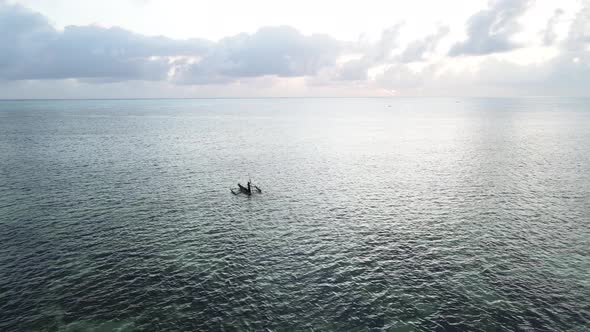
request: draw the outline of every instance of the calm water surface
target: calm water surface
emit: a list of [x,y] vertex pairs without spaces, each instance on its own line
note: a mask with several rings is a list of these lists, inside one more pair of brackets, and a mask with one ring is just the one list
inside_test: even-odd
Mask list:
[[[590,100],[586,99],[252,99],[60,101],[0,101],[0,331],[56,331],[327,330],[458,331],[469,330],[588,331],[590,327]],[[250,175],[265,192],[251,198],[231,195],[229,188]]]

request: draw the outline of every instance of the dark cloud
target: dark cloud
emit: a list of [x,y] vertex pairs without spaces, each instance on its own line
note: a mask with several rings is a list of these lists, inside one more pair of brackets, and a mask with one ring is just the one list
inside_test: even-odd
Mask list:
[[17,77],[20,72],[26,68],[25,62],[29,62],[42,53],[48,43],[51,42],[58,37],[58,33],[49,23],[45,17],[19,6],[12,6],[0,1],[0,45],[2,45],[2,51],[0,51],[0,78],[6,78]]
[[243,77],[253,77],[271,75],[282,77],[288,77],[314,75],[322,68],[333,65],[341,50],[341,43],[326,35],[318,35],[304,36],[294,28],[283,26],[262,28],[252,35],[244,34],[222,39],[203,56],[198,62],[178,67],[178,81],[182,83],[220,83]]
[[69,26],[53,42],[49,43],[42,57],[44,61],[37,61],[38,66],[32,65],[29,76],[37,75],[41,78],[66,78],[70,77],[89,78],[128,79],[159,80],[166,78],[170,67],[168,56],[192,56],[204,53],[212,43],[201,40],[191,40],[179,41],[161,37],[148,37],[132,33],[126,30],[118,28],[105,29],[93,26]]
[[507,51],[520,47],[511,40],[511,37],[520,30],[520,26],[516,20],[524,13],[531,3],[531,0],[494,0],[490,2],[489,9],[481,11],[471,16],[467,23],[467,39],[452,46],[449,52],[450,56],[467,55],[481,55]]
[[9,80],[30,79],[52,79],[75,78],[95,79],[102,81],[131,80],[135,79],[148,80],[157,80],[165,78],[170,68],[169,61],[165,56],[197,55],[205,52],[212,43],[204,40],[186,40],[180,41],[162,37],[150,37],[141,35],[119,28],[108,29],[95,26],[70,26],[65,28],[63,32],[54,29],[45,17],[20,6],[0,3],[0,43],[4,46],[0,56],[0,78]]
[[96,26],[70,26],[61,31],[56,30],[44,16],[17,5],[10,5],[0,2],[0,44],[9,46],[0,55],[0,79],[9,80],[32,79],[55,79],[76,78],[91,82],[106,82],[126,80],[158,80],[171,79],[176,82],[190,84],[223,83],[243,78],[271,75],[285,77],[312,75],[322,68],[333,65],[341,50],[341,43],[326,35],[304,36],[292,27],[265,27],[253,34],[241,34],[223,39],[216,43],[205,40],[174,40],[169,38],[145,36],[119,28],[104,28]]

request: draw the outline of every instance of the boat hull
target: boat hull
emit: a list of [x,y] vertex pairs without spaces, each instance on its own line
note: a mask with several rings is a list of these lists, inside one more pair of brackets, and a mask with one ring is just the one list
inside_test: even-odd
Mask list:
[[251,190],[250,190],[246,187],[245,187],[240,184],[238,184],[240,191],[241,192],[247,194],[247,195],[251,195]]

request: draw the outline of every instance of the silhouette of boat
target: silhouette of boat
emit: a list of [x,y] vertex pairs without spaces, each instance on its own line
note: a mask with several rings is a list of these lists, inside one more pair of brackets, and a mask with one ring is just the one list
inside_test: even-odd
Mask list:
[[247,184],[247,187],[245,187],[239,183],[238,184],[240,191],[240,192],[244,193],[248,195],[251,195],[252,191],[251,190],[251,185],[249,181]]
[[253,195],[251,194],[255,191],[254,190],[258,193],[262,193],[262,191],[259,187],[255,185],[249,179],[246,186],[242,185],[243,184],[238,183],[238,188],[230,188],[230,191],[235,195],[237,195],[241,193],[248,195]]

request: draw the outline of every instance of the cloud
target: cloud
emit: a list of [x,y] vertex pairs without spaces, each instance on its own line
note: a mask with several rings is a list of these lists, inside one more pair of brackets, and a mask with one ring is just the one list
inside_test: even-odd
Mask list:
[[470,17],[467,23],[467,39],[453,45],[449,52],[450,56],[467,55],[482,55],[512,50],[520,46],[511,41],[511,37],[522,28],[516,21],[526,10],[530,6],[531,0],[492,0],[490,3],[490,8],[479,12]]
[[[546,46],[539,51],[551,50],[542,62],[525,64],[509,61],[529,57],[533,49],[523,49],[511,39],[520,29],[517,19],[528,9],[529,0],[499,0],[490,2],[488,8],[471,16],[467,23],[467,39],[451,45],[450,51],[440,50],[450,36],[448,27],[439,27],[430,34],[415,40],[400,37],[405,26],[401,23],[384,30],[377,41],[344,42],[322,34],[306,35],[294,28],[286,26],[264,27],[253,33],[241,33],[215,42],[202,39],[181,40],[137,34],[119,27],[107,28],[96,26],[69,26],[62,30],[54,28],[46,17],[23,7],[0,0],[0,76],[1,96],[17,95],[18,89],[40,89],[44,84],[49,87],[42,93],[45,98],[61,91],[58,87],[67,88],[70,97],[75,95],[77,86],[89,96],[138,96],[142,93],[167,96],[216,95],[252,95],[257,94],[292,95],[299,92],[309,95],[320,95],[315,91],[344,91],[348,94],[363,95],[394,91],[400,94],[468,94],[500,92],[507,94],[588,94],[586,87],[590,85],[590,4],[586,4],[572,21],[567,38],[557,43],[554,29],[563,12],[557,9],[540,37]],[[457,55],[482,55],[477,57],[463,57]]]
[[392,56],[391,52],[399,45],[399,38],[401,31],[404,25],[403,23],[398,23],[390,28],[386,29],[382,32],[381,38],[373,47],[369,49],[367,56],[373,63],[377,63],[385,61],[390,60]]
[[141,35],[119,28],[108,29],[96,26],[67,26],[63,32],[55,29],[44,16],[17,5],[0,4],[0,43],[5,46],[0,54],[0,79],[10,80],[31,79],[56,79],[75,78],[109,80],[159,80],[165,78],[170,68],[167,56],[196,55],[204,53],[213,43],[203,40],[174,40],[163,37],[150,37]]
[[0,79],[9,80],[34,79],[56,79],[77,78],[92,82],[104,82],[128,80],[164,80],[169,79],[182,84],[197,84],[224,83],[243,78],[271,75],[285,77],[312,75],[322,68],[333,65],[341,50],[341,43],[326,35],[305,36],[295,29],[285,26],[262,28],[253,34],[241,34],[223,39],[216,43],[202,39],[180,40],[136,34],[121,28],[106,28],[95,26],[68,26],[62,31],[56,30],[44,16],[17,5],[0,4],[0,44],[10,46],[0,54]]
[[440,27],[437,32],[428,36],[423,39],[412,42],[409,44],[398,58],[402,62],[409,62],[420,61],[424,60],[427,55],[435,50],[440,40],[447,36],[449,32],[449,28],[445,26],[446,27]]
[[546,62],[527,65],[519,65],[504,60],[490,59],[481,65],[476,77],[470,81],[474,84],[482,85],[484,84],[504,87],[523,93],[538,95],[587,95],[587,86],[590,86],[590,56],[587,54],[581,54],[569,52],[564,52],[556,57]]
[[[399,23],[382,31],[380,39],[373,43],[362,40],[356,43],[347,44],[342,47],[344,52],[348,52],[353,54],[360,55],[360,57],[352,59],[343,63],[329,71],[328,77],[332,80],[341,81],[359,81],[368,79],[368,72],[370,68],[395,61],[395,57],[392,53],[399,45],[399,39],[401,31],[404,25],[403,23]],[[325,77],[321,80],[325,84],[329,82]]]
[[555,30],[556,25],[558,24],[561,16],[563,16],[564,12],[562,9],[556,9],[553,14],[552,16],[547,23],[545,30],[543,34],[543,43],[546,45],[551,45],[556,41],[557,37]]
[[455,66],[463,60],[459,58],[450,58],[444,61],[433,63],[418,70],[414,70],[407,64],[394,64],[376,77],[376,84],[381,87],[414,95],[493,95],[506,96],[529,95],[552,95],[587,96],[590,83],[590,56],[589,52],[565,51],[545,62],[523,65],[493,56],[480,58],[477,64],[472,66]]
[[[590,86],[590,3],[586,3],[574,18],[565,41],[561,43],[552,42],[558,52],[553,57],[546,61],[521,64],[510,61],[508,57],[493,55],[472,58],[469,64],[464,63],[469,59],[458,57],[450,57],[429,64],[415,71],[409,64],[394,63],[376,77],[375,82],[377,86],[396,91],[401,91],[406,94],[427,95],[485,95],[490,96],[547,95],[588,96],[588,86]],[[562,15],[561,10],[556,10],[551,20]]]
[[0,43],[3,47],[0,53],[0,77],[4,78],[14,76],[22,69],[22,62],[30,59],[33,54],[39,54],[44,50],[47,43],[53,40],[57,37],[57,33],[54,28],[50,25],[45,17],[19,6],[13,6],[0,2]]
[[341,43],[326,35],[317,35],[305,36],[292,27],[280,26],[262,28],[252,35],[246,34],[241,34],[223,39],[216,44],[198,62],[179,66],[177,81],[184,84],[199,83],[218,83],[230,81],[239,78],[272,75],[280,77],[290,77],[312,75],[316,74],[322,68],[333,65],[341,50]]
[[356,59],[348,61],[341,65],[336,75],[336,79],[341,80],[348,81],[352,81],[367,80],[367,73],[372,64],[366,57],[361,59]]
[[571,50],[584,50],[590,43],[590,1],[585,1],[582,9],[578,12],[573,21],[570,27],[566,43],[568,48]]
[[[411,71],[407,72],[405,68],[402,64],[412,62],[426,61],[428,57],[434,53],[440,41],[449,34],[449,28],[445,26],[439,27],[437,31],[423,38],[411,42],[404,47],[400,46],[400,37],[404,24],[399,23],[383,31],[379,40],[374,43],[360,43],[348,50],[352,52],[358,52],[362,55],[360,58],[347,61],[341,64],[333,71],[331,76],[333,80],[340,81],[360,81],[368,79],[368,71],[372,68],[380,66],[388,66],[390,74],[384,75],[389,77],[394,81],[399,81],[399,77],[412,77]],[[402,71],[394,74],[395,69]],[[328,80],[324,80],[324,84],[329,83]]]
[[[403,66],[404,63],[426,61],[435,51],[440,41],[449,34],[449,28],[445,26],[439,27],[437,31],[423,38],[411,42],[404,47],[400,46],[400,37],[404,24],[400,23],[389,28],[383,31],[379,40],[374,43],[361,43],[350,48],[349,51],[356,52],[361,54],[360,58],[355,58],[341,64],[336,68],[330,72],[332,81],[361,81],[369,79],[368,71],[372,68],[383,66],[388,66],[387,73],[381,77],[388,77],[394,82],[399,82],[401,77],[409,78],[413,79],[410,85],[415,85],[414,79],[412,71]],[[331,81],[325,78],[319,81],[329,85]]]
[[425,85],[428,80],[434,78],[434,74],[431,66],[420,71],[415,71],[405,64],[395,64],[390,66],[382,73],[377,76],[376,81],[379,86],[392,90],[395,92],[413,90],[421,88]]

